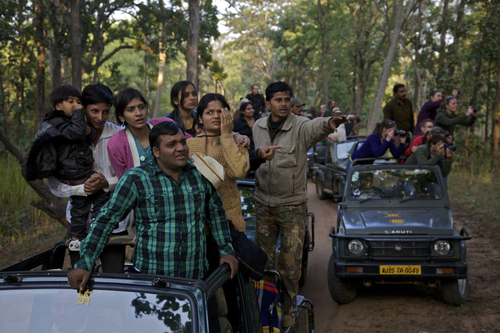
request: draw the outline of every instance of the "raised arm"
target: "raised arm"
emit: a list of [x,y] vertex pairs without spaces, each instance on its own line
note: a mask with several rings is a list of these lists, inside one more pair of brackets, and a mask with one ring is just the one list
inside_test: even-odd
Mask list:
[[87,134],[86,130],[87,126],[87,122],[86,122],[83,109],[77,109],[73,111],[70,123],[63,121],[58,121],[54,123],[50,123],[59,131],[61,136],[68,140],[85,140]]
[[[330,120],[335,117],[318,118],[311,120],[305,117],[299,117],[301,123],[299,124],[300,128],[300,136],[304,141],[306,149],[308,150],[311,148],[319,141],[326,138],[329,134],[335,131],[330,125]],[[341,122],[340,124],[335,123],[335,126],[340,126]],[[332,124],[334,121],[332,119]]]
[[249,170],[249,158],[248,151],[245,147],[239,146],[235,141],[232,134],[233,126],[233,122],[228,109],[224,108],[221,115],[221,146],[224,157],[227,164],[225,168],[226,175],[230,178],[237,179],[243,178]]

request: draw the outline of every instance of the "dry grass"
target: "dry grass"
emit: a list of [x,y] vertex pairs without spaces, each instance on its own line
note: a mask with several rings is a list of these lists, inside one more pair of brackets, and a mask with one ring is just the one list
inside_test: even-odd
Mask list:
[[491,169],[475,166],[473,167],[455,167],[451,173],[448,180],[449,193],[451,198],[454,203],[460,205],[469,211],[480,224],[475,232],[480,232],[480,236],[484,236],[496,240],[500,246],[500,177],[497,171]]
[[0,159],[0,178],[3,182],[0,192],[0,251],[2,254],[0,257],[0,268],[6,267],[28,257],[48,249],[54,245],[57,241],[64,239],[66,230],[57,221],[52,219],[45,213],[31,206],[31,201],[40,199],[35,192],[29,187],[21,174],[21,168],[14,158]]

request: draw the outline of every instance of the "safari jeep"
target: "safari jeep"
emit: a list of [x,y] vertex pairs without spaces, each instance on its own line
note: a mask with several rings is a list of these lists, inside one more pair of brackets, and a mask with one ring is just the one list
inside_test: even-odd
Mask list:
[[[161,332],[208,333],[208,299],[215,294],[216,298],[223,297],[218,291],[230,276],[229,265],[223,264],[204,280],[197,280],[156,275],[140,274],[114,274],[98,273],[96,267],[87,284],[85,292],[81,293],[71,289],[67,281],[67,271],[62,270],[67,244],[63,241],[56,244],[53,248],[1,270],[0,277],[0,332],[39,333],[66,331],[88,333],[142,333]],[[260,308],[253,280],[240,270],[236,276],[237,304],[233,307],[219,307],[219,319],[222,333],[236,332],[263,333],[263,316],[265,316],[272,332],[273,316],[277,316],[276,310],[283,298],[282,285],[278,283],[279,298],[273,301],[269,308]],[[286,333],[314,333],[314,311],[312,302],[298,295],[296,305],[295,325],[282,331]],[[239,317],[239,327],[232,329],[227,317],[231,312]],[[276,276],[281,280],[278,272],[268,271]]]
[[333,250],[328,267],[328,283],[331,296],[338,304],[345,304],[355,300],[360,286],[368,287],[376,283],[409,282],[419,282],[442,288],[445,302],[456,305],[463,304],[466,300],[468,285],[465,241],[472,238],[464,227],[458,232],[453,223],[446,186],[440,170],[438,166],[416,165],[384,164],[357,165],[355,160],[347,176],[346,188],[338,207],[337,226],[330,229]]

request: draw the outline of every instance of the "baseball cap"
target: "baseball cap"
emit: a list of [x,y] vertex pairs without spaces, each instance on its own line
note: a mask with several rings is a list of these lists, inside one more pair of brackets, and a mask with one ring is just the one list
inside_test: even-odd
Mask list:
[[332,113],[340,114],[341,112],[340,108],[336,107],[332,110]]
[[300,101],[296,98],[293,98],[291,101],[291,106],[297,105],[298,106],[303,106],[306,104]]

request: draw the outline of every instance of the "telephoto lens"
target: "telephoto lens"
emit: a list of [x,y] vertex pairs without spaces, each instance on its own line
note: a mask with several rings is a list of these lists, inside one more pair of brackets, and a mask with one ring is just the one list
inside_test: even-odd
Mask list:
[[453,151],[456,151],[456,147],[452,145],[445,144],[444,147],[445,149],[449,149]]

